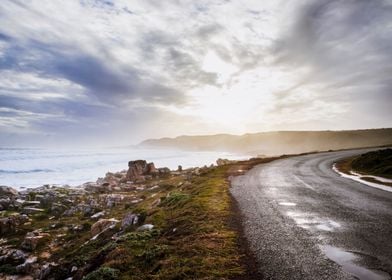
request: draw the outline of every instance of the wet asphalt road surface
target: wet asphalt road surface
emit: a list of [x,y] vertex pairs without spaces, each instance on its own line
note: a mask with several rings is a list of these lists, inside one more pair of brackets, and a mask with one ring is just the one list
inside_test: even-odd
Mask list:
[[332,168],[332,164],[342,158],[368,151],[366,149],[314,154],[277,160],[270,163],[257,166],[244,175],[233,178],[231,192],[239,207],[242,217],[243,231],[251,252],[255,256],[258,267],[264,279],[364,279],[389,279],[392,274],[392,193],[367,186],[347,178],[340,177]]

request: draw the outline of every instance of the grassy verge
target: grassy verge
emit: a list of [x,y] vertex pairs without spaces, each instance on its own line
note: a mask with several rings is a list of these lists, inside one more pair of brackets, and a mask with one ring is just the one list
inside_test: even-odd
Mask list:
[[229,176],[242,174],[257,164],[270,161],[273,159],[255,159],[247,161],[212,168],[204,169],[200,175],[183,182],[176,182],[177,187],[172,184],[167,186],[166,193],[158,207],[149,210],[147,204],[140,205],[138,211],[146,211],[146,223],[157,224],[157,228],[150,232],[130,232],[122,236],[116,241],[105,245],[109,250],[105,248],[95,252],[98,256],[103,249],[105,257],[100,267],[115,269],[118,273],[118,279],[242,279],[246,278],[247,268],[244,259],[244,251],[239,248],[239,235],[238,228],[232,225],[233,216],[239,213],[233,213],[232,202],[229,191]]
[[384,149],[376,151],[370,152],[361,155],[352,160],[352,167],[355,171],[366,174],[378,176],[388,178],[392,178],[392,149]]
[[350,158],[346,158],[337,162],[336,163],[336,167],[339,171],[349,175],[353,175],[351,174],[352,168],[352,161],[357,157],[348,157]]
[[[246,256],[245,243],[241,241],[241,232],[239,212],[230,195],[230,177],[243,174],[255,165],[273,160],[274,159],[253,159],[216,167],[202,168],[197,171],[186,171],[162,178],[153,179],[140,185],[140,190],[134,190],[129,193],[125,192],[119,194],[127,195],[132,194],[140,202],[134,203],[120,203],[111,208],[105,208],[105,217],[120,220],[129,213],[139,214],[139,223],[124,230],[118,225],[92,239],[91,227],[97,221],[91,219],[89,215],[76,214],[69,216],[62,215],[55,217],[46,212],[30,216],[31,221],[21,226],[16,233],[6,236],[5,244],[11,248],[20,248],[26,233],[39,229],[47,234],[49,240],[35,249],[30,253],[38,258],[38,262],[57,264],[52,266],[49,276],[54,279],[63,279],[72,276],[74,280],[83,279],[249,279],[249,260]],[[101,194],[84,194],[77,199],[84,203],[91,200],[98,200]],[[152,224],[155,228],[145,231],[138,231],[137,228],[143,224]],[[0,276],[14,273],[6,266],[0,270]]]
[[380,184],[388,186],[392,186],[392,183],[382,182],[374,178],[366,175],[370,175],[377,176],[387,178],[392,178],[392,149],[385,149],[383,150],[375,151],[352,157],[346,158],[336,163],[336,168],[340,171],[346,174],[351,175],[351,170],[364,176],[360,178],[369,182]]
[[238,253],[236,232],[228,226],[228,220],[231,214],[230,209],[229,183],[227,179],[227,173],[231,166],[224,166],[213,168],[205,169],[202,174],[184,182],[179,181],[166,184],[165,195],[160,197],[161,201],[157,207],[151,208],[148,201],[140,205],[133,211],[146,213],[145,223],[153,223],[156,227],[153,231],[139,232],[130,231],[115,241],[105,242],[104,248],[99,241],[95,244],[91,244],[88,249],[82,248],[70,253],[71,260],[75,255],[81,256],[85,259],[102,259],[99,263],[99,269],[92,273],[99,275],[100,270],[114,269],[117,279],[229,279],[244,273],[244,268],[240,261],[240,254]]
[[[226,225],[230,214],[230,199],[228,191],[228,183],[225,176],[227,167],[220,167],[207,170],[200,176],[193,178],[183,186],[174,190],[161,202],[160,206],[147,216],[147,222],[161,225],[158,230],[144,233],[130,233],[122,238],[123,242],[118,243],[115,250],[111,252],[113,261],[109,259],[105,265],[121,270],[122,279],[227,279],[243,273],[244,271],[239,261],[236,244],[236,233]],[[123,259],[119,264],[115,259]],[[119,252],[121,258],[117,257]]]

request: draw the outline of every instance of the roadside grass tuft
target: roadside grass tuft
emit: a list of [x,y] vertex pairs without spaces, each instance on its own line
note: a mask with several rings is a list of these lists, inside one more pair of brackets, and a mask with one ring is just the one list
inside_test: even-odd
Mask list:
[[88,274],[84,279],[85,280],[114,280],[118,279],[119,275],[119,271],[118,270],[107,267],[102,267],[97,270]]

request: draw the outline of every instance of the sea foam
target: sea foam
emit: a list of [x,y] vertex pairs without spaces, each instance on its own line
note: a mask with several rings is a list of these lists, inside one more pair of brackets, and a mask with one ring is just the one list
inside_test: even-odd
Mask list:
[[242,159],[246,156],[220,152],[202,152],[170,150],[144,149],[110,149],[88,150],[74,150],[60,151],[44,149],[13,149],[1,148],[0,155],[0,184],[14,187],[18,189],[29,187],[38,187],[45,184],[51,184],[77,186],[89,181],[94,181],[99,177],[103,177],[107,171],[115,172],[127,169],[128,160],[143,159],[154,162],[157,167],[168,167],[175,170],[181,164],[184,168],[208,165],[216,162],[216,158]]

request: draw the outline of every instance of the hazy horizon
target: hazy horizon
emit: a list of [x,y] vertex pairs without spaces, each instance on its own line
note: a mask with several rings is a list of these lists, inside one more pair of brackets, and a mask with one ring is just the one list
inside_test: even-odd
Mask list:
[[0,147],[119,147],[137,144],[146,139],[188,135],[241,134],[274,131],[299,131],[348,130],[392,127],[392,35],[389,27],[392,23],[392,3],[388,1],[340,0],[262,1],[176,1],[113,1],[109,0],[59,1],[28,1],[6,0],[0,2]]
[[[342,132],[353,131],[376,130],[388,130],[392,129],[387,127],[382,127],[378,128],[338,130],[316,130],[318,129],[310,130],[275,130],[253,132],[249,132],[240,134],[230,133],[221,133],[199,134],[184,134],[180,135],[156,137],[146,138],[134,143],[119,145],[110,145],[110,143],[106,145],[66,145],[62,144],[58,145],[32,145],[28,146],[18,145],[6,145],[0,146],[0,149],[37,149],[35,150],[44,149],[60,149],[65,151],[70,150],[95,150],[100,148],[107,149],[124,149],[128,148],[133,149],[143,148],[143,142],[151,140],[174,139],[185,137],[210,137],[222,135],[235,136],[241,137],[242,136],[260,134],[278,133],[293,132]],[[155,147],[159,149],[161,148]]]

